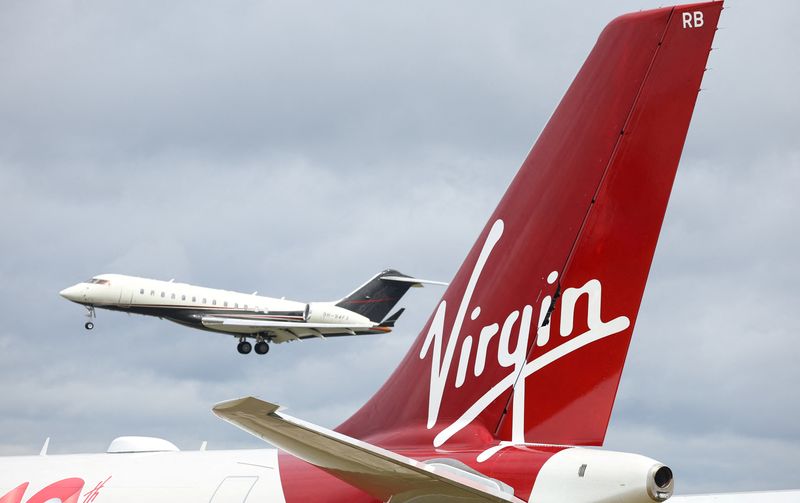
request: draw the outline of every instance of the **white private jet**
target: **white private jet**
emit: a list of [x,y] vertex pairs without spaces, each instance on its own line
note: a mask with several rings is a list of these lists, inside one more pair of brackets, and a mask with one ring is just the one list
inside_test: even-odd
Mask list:
[[[237,337],[239,354],[248,354],[253,348],[257,354],[267,354],[270,344],[315,337],[319,338],[389,333],[404,309],[385,317],[411,287],[420,287],[424,284],[448,285],[447,283],[410,277],[392,269],[387,269],[376,275],[350,294],[338,301],[306,303],[237,292],[201,287],[187,284],[116,274],[102,274],[62,290],[60,296],[87,307],[89,319],[84,325],[87,330],[94,329],[95,308],[154,316],[194,328],[223,333]],[[256,340],[254,345],[247,341],[248,336]]]

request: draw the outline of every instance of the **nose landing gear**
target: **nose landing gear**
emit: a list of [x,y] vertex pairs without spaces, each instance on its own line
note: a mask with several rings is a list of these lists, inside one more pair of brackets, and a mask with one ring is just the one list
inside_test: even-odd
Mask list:
[[[90,305],[86,306],[85,306],[88,312],[87,317],[91,319],[89,320],[96,318],[95,307]],[[92,330],[94,327],[94,323],[91,321],[87,321],[84,325],[85,329],[88,330]]]

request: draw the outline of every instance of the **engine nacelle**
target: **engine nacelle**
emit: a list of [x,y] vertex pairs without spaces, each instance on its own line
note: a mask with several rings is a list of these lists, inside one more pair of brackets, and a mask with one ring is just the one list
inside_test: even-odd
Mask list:
[[530,496],[530,503],[559,503],[563,502],[578,503],[591,502],[648,503],[665,501],[673,494],[674,484],[672,471],[664,465],[650,458],[635,454],[580,448],[567,448],[557,453],[546,461],[538,474]]
[[307,304],[305,311],[305,321],[312,323],[345,324],[367,324],[371,321],[365,317],[346,309],[336,306],[331,303],[316,302]]

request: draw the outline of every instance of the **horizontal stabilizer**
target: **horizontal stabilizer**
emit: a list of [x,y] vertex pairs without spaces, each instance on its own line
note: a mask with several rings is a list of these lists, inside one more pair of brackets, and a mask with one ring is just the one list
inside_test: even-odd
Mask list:
[[379,278],[384,281],[390,281],[399,282],[410,283],[414,286],[421,286],[424,284],[428,284],[444,286],[448,286],[449,283],[445,282],[415,278],[411,277],[399,276],[383,276]]
[[281,413],[278,405],[265,402],[252,397],[248,397],[217,404],[213,410],[217,416],[299,458],[324,470],[332,475],[382,501],[390,500],[394,503],[409,502],[457,501],[465,503],[502,502],[522,503],[509,486],[464,467],[460,467],[452,460],[421,462],[297,419]]
[[396,322],[399,318],[404,312],[406,308],[401,308],[396,312],[392,315],[385,319],[378,327],[386,327],[393,328]]

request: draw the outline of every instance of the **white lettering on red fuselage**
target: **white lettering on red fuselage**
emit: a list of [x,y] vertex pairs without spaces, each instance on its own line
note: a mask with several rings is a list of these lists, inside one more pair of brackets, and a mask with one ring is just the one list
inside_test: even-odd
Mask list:
[[[593,342],[621,332],[630,326],[629,317],[621,316],[605,323],[601,317],[601,301],[602,287],[599,280],[593,278],[580,287],[564,289],[561,301],[560,336],[569,339],[530,361],[527,357],[534,307],[528,304],[509,313],[500,327],[496,322],[482,327],[479,332],[473,367],[473,376],[479,377],[487,366],[489,341],[499,333],[496,361],[499,366],[511,369],[508,373],[467,408],[465,412],[436,435],[433,446],[439,447],[476,418],[505,391],[513,389],[512,429],[511,443],[524,443],[525,419],[525,381],[527,377],[564,356]],[[431,371],[427,427],[431,430],[437,423],[441,404],[457,347],[461,339],[461,350],[456,368],[455,388],[459,388],[468,380],[467,372],[474,341],[471,335],[461,338],[463,324],[481,274],[494,248],[503,234],[504,222],[499,219],[492,225],[464,292],[445,348],[441,348],[445,330],[446,300],[441,301],[433,318],[420,352],[420,359],[425,359],[431,352]],[[539,307],[536,342],[537,347],[551,345],[550,324],[542,325],[552,302],[551,296],[546,296]],[[582,295],[587,295],[587,332],[573,336],[575,304]],[[480,316],[481,308],[477,306],[469,314],[473,322]],[[546,281],[552,285],[557,280],[558,272],[552,271]],[[516,327],[516,345],[510,347]]]

